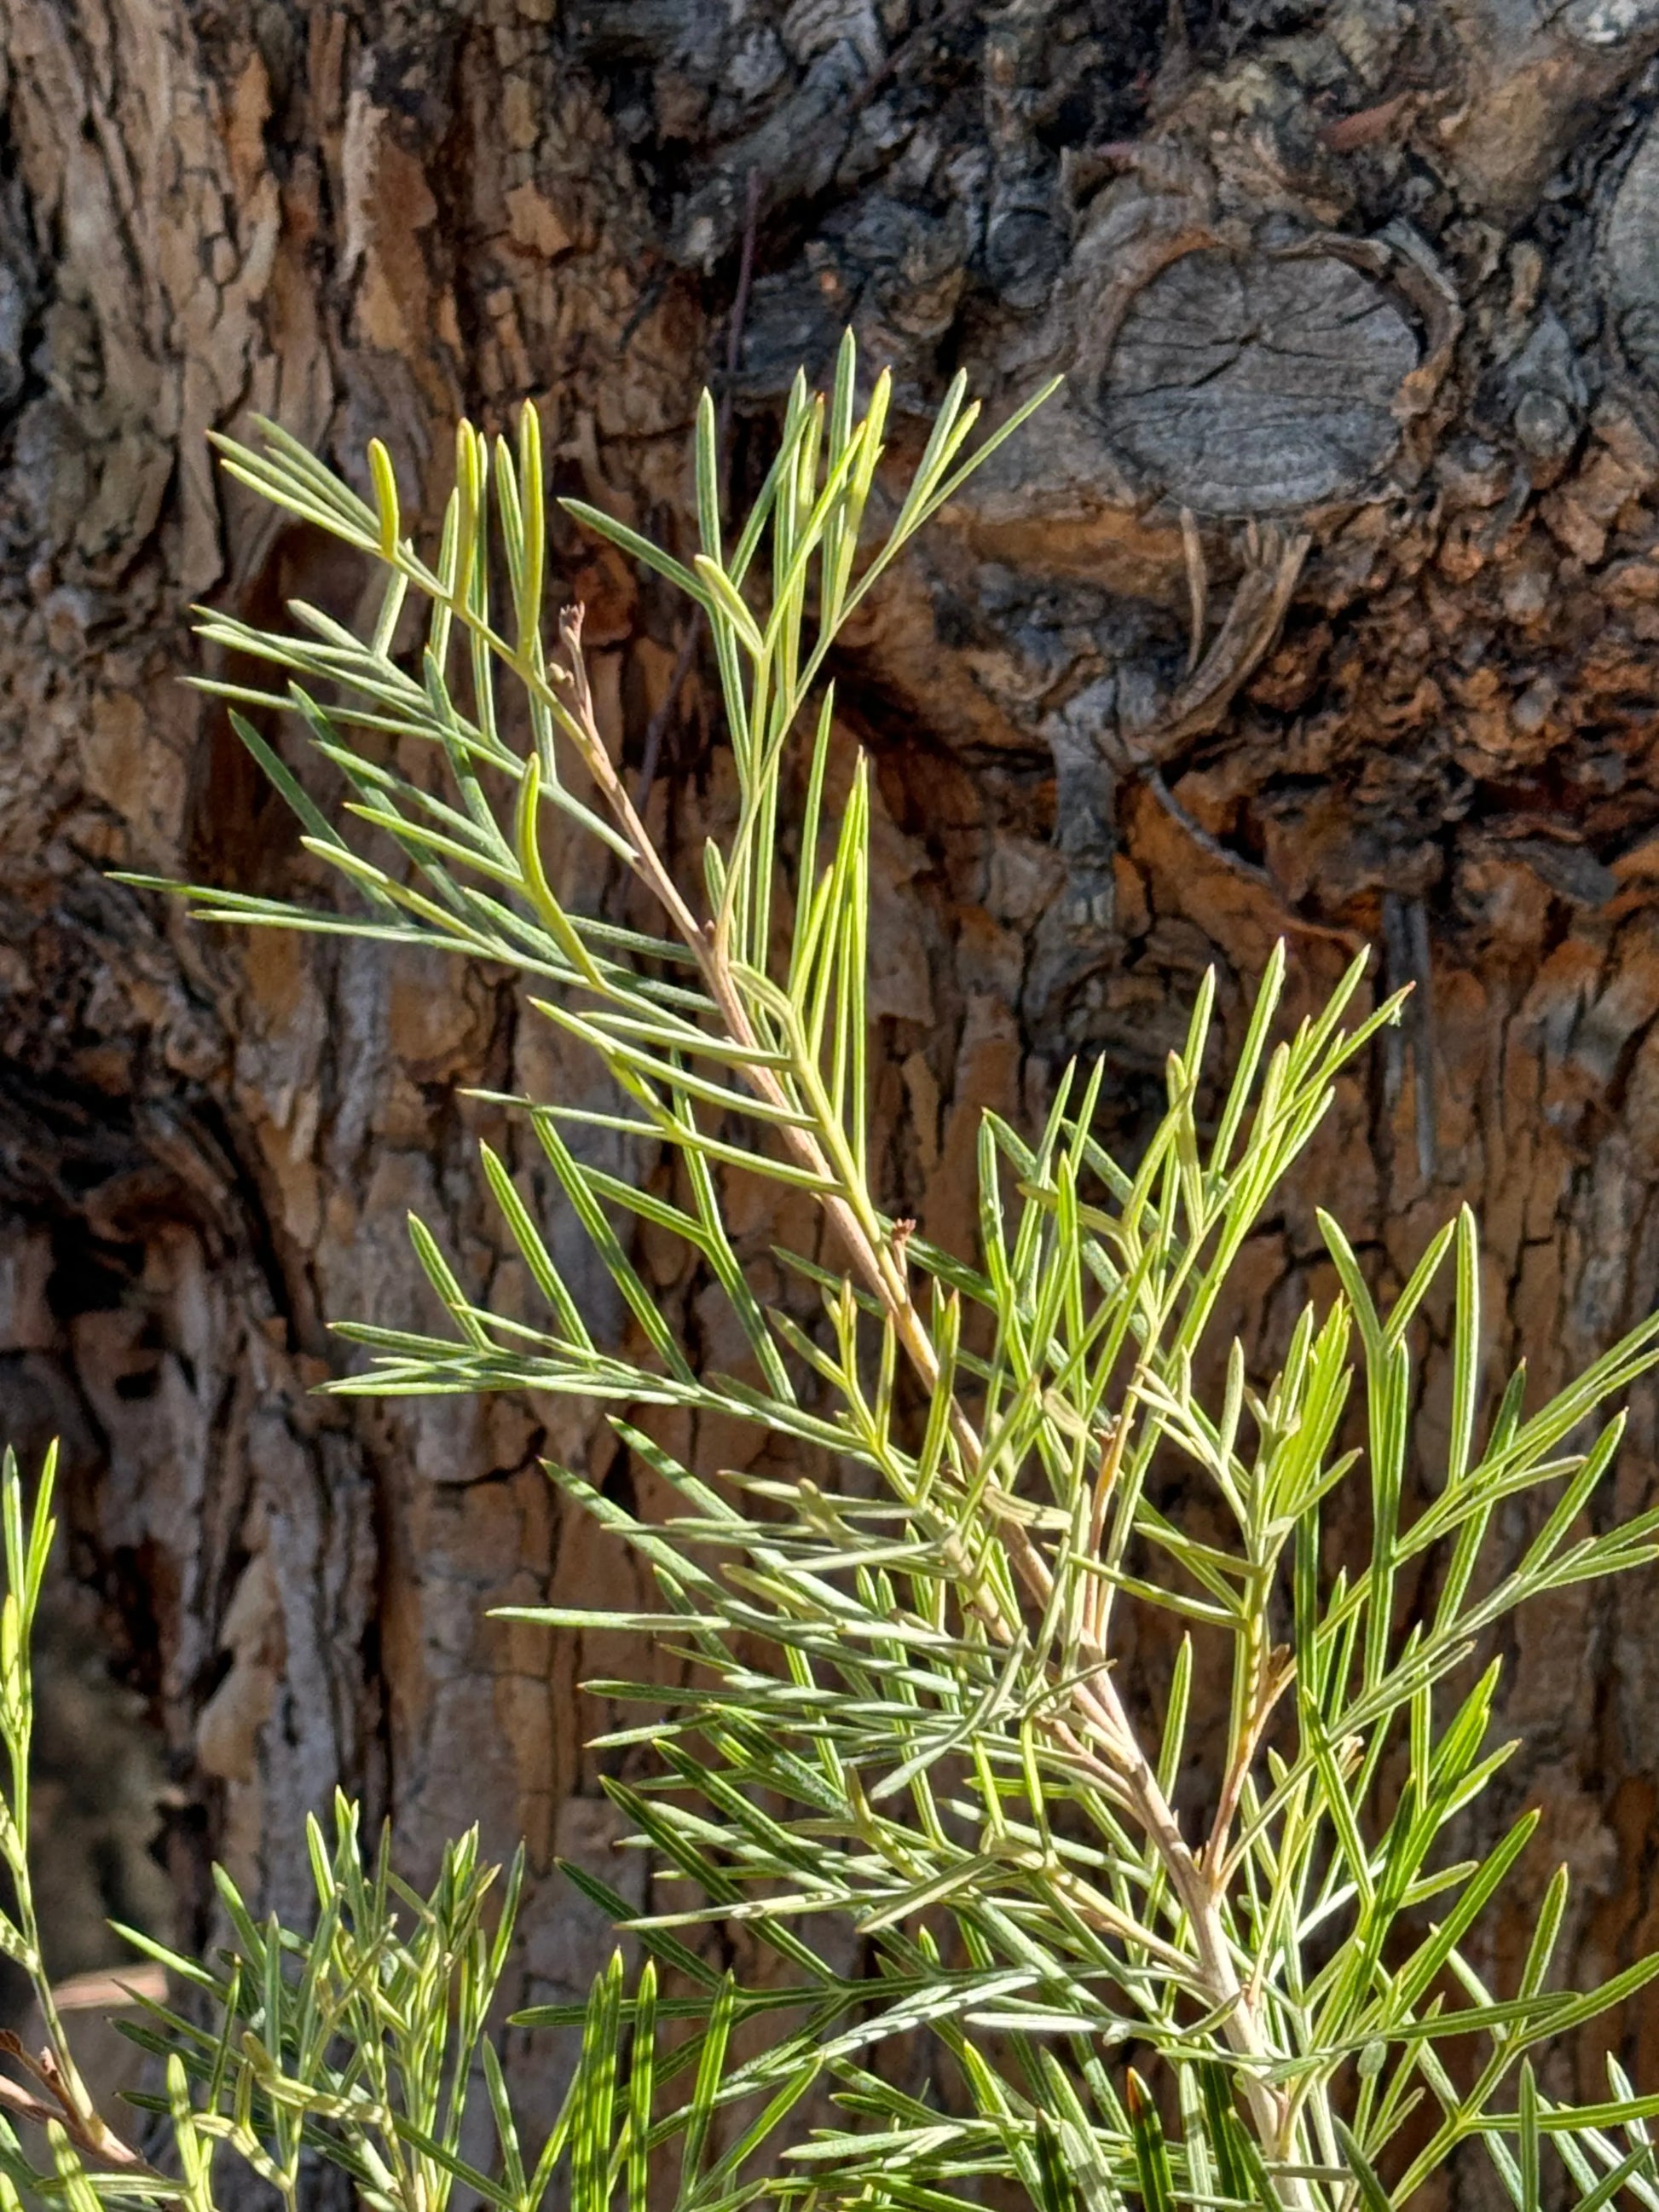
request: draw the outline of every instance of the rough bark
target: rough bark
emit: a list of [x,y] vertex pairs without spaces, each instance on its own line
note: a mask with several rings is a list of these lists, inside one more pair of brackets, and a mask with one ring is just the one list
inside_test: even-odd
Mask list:
[[[1261,1360],[1325,1274],[1310,1201],[1334,1191],[1386,1285],[1462,1197],[1484,1221],[1492,1371],[1527,1352],[1541,1388],[1659,1297],[1659,777],[1651,747],[1659,627],[1659,5],[1642,0],[481,0],[474,6],[11,0],[0,26],[0,1213],[5,1427],[22,1446],[68,1438],[75,1583],[147,1706],[168,1782],[162,1846],[189,1923],[213,1850],[279,1906],[295,1903],[297,1820],[338,1781],[393,1816],[417,1865],[463,1820],[532,1852],[526,1988],[544,1996],[586,1978],[600,1933],[549,1875],[555,1850],[602,1856],[611,1828],[572,1686],[605,1658],[485,1624],[486,1604],[617,1582],[624,1570],[551,1509],[537,1456],[569,1451],[630,1479],[572,1416],[510,1403],[367,1411],[306,1395],[337,1363],[323,1317],[404,1318],[422,1306],[402,1216],[420,1210],[479,1285],[517,1295],[473,1170],[473,1139],[515,1140],[458,1090],[581,1081],[496,981],[321,942],[215,939],[102,877],[111,864],[292,890],[307,864],[218,714],[179,687],[192,599],[268,616],[295,592],[349,610],[357,579],[213,479],[205,434],[262,410],[345,462],[380,432],[429,524],[445,485],[448,422],[543,406],[559,482],[649,528],[683,530],[692,401],[724,354],[747,204],[757,193],[756,275],[731,387],[739,487],[797,360],[820,369],[845,321],[897,372],[902,447],[957,363],[1000,405],[1058,368],[1067,387],[892,581],[841,668],[845,736],[878,760],[877,1111],[890,1186],[941,1240],[968,1236],[978,1110],[1028,1111],[1072,1053],[1104,1052],[1113,1133],[1133,1146],[1201,968],[1218,963],[1230,1023],[1275,935],[1291,932],[1308,1000],[1362,939],[1419,988],[1402,1042],[1347,1088],[1279,1217],[1245,1255],[1236,1319]],[[1659,1666],[1647,1590],[1564,1600],[1518,1635],[1506,1717],[1527,1747],[1505,1789],[1547,1801],[1535,1881],[1564,1856],[1577,1875],[1574,1972],[1595,1976],[1656,1939]],[[699,669],[671,696],[684,613],[570,531],[556,544],[616,742],[635,760],[654,714],[665,736],[652,804],[689,841],[727,795]],[[1619,1481],[1624,1507],[1651,1492],[1659,1437],[1644,1396]],[[1425,1466],[1443,1427],[1448,1373],[1431,1357],[1420,1394]],[[1643,2078],[1659,2079],[1659,2008],[1626,2024]],[[660,1281],[703,1339],[696,1285]],[[781,1224],[744,1221],[757,1267]]]

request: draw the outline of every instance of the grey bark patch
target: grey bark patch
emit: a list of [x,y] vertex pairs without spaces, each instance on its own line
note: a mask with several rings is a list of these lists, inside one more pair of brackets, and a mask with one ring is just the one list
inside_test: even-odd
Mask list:
[[1603,237],[1611,329],[1629,367],[1648,384],[1659,383],[1659,132],[1650,125],[1620,180]]
[[1099,400],[1110,441],[1138,477],[1200,514],[1249,514],[1296,510],[1358,491],[1394,449],[1400,430],[1393,406],[1402,380],[1418,363],[1419,343],[1406,315],[1384,288],[1334,254],[1241,260],[1218,248],[1188,253],[1153,277],[1129,307],[1102,380]]
[[1618,877],[1581,847],[1559,844],[1541,838],[1515,841],[1508,844],[1507,851],[1522,859],[1543,882],[1571,904],[1594,910],[1606,905],[1620,888]]

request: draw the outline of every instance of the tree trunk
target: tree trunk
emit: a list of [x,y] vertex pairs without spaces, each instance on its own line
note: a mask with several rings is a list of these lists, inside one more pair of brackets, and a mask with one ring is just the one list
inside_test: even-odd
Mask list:
[[[556,1452],[629,1480],[583,1419],[516,1402],[371,1407],[307,1395],[343,1363],[324,1320],[426,1315],[403,1216],[422,1212],[477,1286],[515,1295],[475,1166],[475,1139],[519,1140],[459,1092],[588,1080],[495,979],[319,939],[216,937],[103,876],[113,866],[291,892],[309,866],[216,707],[184,690],[192,600],[268,619],[295,593],[350,611],[362,579],[214,477],[206,434],[266,413],[354,471],[379,432],[429,531],[447,484],[453,417],[497,424],[536,398],[562,489],[683,535],[689,424],[705,379],[729,395],[733,483],[750,481],[795,363],[822,372],[845,322],[896,376],[902,449],[957,365],[996,410],[1060,369],[1066,387],[936,526],[842,657],[841,716],[878,763],[875,1110],[890,1194],[942,1242],[969,1239],[977,1115],[1034,1111],[1071,1054],[1104,1053],[1110,1133],[1130,1149],[1153,1115],[1198,975],[1214,962],[1230,1033],[1275,936],[1291,938],[1299,1000],[1311,1004],[1362,943],[1416,994],[1400,1042],[1347,1085],[1279,1217],[1244,1256],[1235,1322],[1260,1364],[1328,1277],[1311,1202],[1333,1196],[1386,1288],[1462,1199],[1485,1225],[1490,1373],[1527,1353],[1540,1389],[1650,1310],[1659,1285],[1659,783],[1650,746],[1659,618],[1659,4],[1650,0],[480,0],[473,6],[10,0],[0,27],[0,1322],[6,1428],[21,1448],[66,1437],[74,1600],[143,1698],[166,1772],[165,1856],[190,1933],[216,1852],[279,1909],[300,1907],[299,1819],[339,1783],[394,1819],[414,1866],[475,1816],[495,1849],[526,1835],[533,1869],[523,1988],[542,1999],[585,1983],[605,1938],[550,1871],[556,1852],[602,1862],[613,1829],[573,1688],[597,1656],[485,1621],[486,1606],[623,1582],[624,1565],[554,1510],[537,1462]],[[1526,1745],[1504,1788],[1547,1805],[1530,1879],[1574,1870],[1573,1972],[1596,1977],[1659,1938],[1646,1875],[1659,1844],[1659,1656],[1650,1592],[1632,1583],[1538,1614],[1513,1650],[1506,1721]],[[688,843],[726,801],[724,763],[682,606],[560,523],[560,574],[586,605],[597,694],[631,763],[659,740],[652,805]],[[82,1808],[105,1883],[143,1884],[146,1790],[133,1783],[118,1814]],[[1656,1398],[1642,1395],[1622,1466],[1622,1508],[1654,1488]],[[64,1965],[94,1965],[88,1880],[65,1882]],[[1448,1363],[1431,1353],[1419,1392],[1425,1466],[1444,1431]],[[1659,2007],[1626,2023],[1644,2087],[1659,2081]],[[1513,1976],[1525,1912],[1506,1923],[1493,1968]],[[757,1266],[782,1226],[760,1218],[745,1224]],[[660,1290],[700,1329],[694,1285]]]

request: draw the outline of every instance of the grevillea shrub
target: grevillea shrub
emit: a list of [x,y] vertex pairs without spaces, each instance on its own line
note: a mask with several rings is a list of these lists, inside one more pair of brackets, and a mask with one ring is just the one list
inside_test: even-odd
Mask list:
[[[713,406],[696,428],[699,549],[688,563],[578,502],[568,512],[696,604],[719,670],[735,798],[729,831],[682,869],[650,835],[599,732],[574,608],[545,629],[547,520],[535,413],[524,410],[514,449],[463,426],[441,542],[427,557],[405,538],[389,459],[370,448],[371,504],[276,428],[224,453],[229,472],[380,571],[380,608],[361,635],[302,605],[281,634],[211,616],[204,636],[271,672],[271,689],[212,684],[343,894],[325,911],[198,888],[195,909],[214,921],[346,933],[489,961],[609,1076],[609,1102],[511,1101],[629,1316],[626,1347],[596,1335],[551,1256],[556,1239],[498,1156],[481,1167],[541,1303],[531,1319],[482,1304],[419,1222],[410,1231],[445,1318],[438,1334],[342,1325],[368,1358],[332,1388],[378,1395],[530,1389],[600,1406],[672,1510],[641,1518],[569,1467],[549,1477],[649,1568],[653,1609],[531,1612],[552,1633],[622,1626],[668,1651],[603,1693],[641,1705],[620,1803],[658,1877],[642,1917],[590,1875],[571,1875],[635,1933],[639,1972],[612,1961],[584,2007],[523,2014],[571,2086],[550,2136],[521,2143],[491,2034],[517,1888],[455,1844],[429,1897],[404,1887],[344,1804],[307,1837],[318,1912],[306,1929],[261,1925],[222,1877],[229,1948],[199,1963],[162,1953],[177,1994],[140,2032],[166,2065],[146,2160],[90,2102],[52,2007],[27,1881],[28,1627],[49,1540],[49,1472],[29,1519],[9,1470],[1,1717],[12,1773],[0,1842],[19,1900],[0,1937],[39,1990],[51,2048],[2,2092],[20,2127],[0,2145],[7,2197],[182,2199],[206,2212],[223,2161],[240,2160],[296,2204],[319,2158],[343,2166],[366,2204],[435,2212],[449,2202],[719,2212],[753,2201],[888,2203],[931,2212],[1024,2195],[1044,2212],[1238,2204],[1326,2212],[1402,2205],[1463,2145],[1482,2147],[1516,2205],[1659,2199],[1644,2097],[1611,2064],[1603,2102],[1567,2107],[1539,2090],[1534,2057],[1659,1974],[1653,1958],[1582,1994],[1551,1979],[1568,1877],[1553,1875],[1514,1986],[1487,1987],[1472,1962],[1482,1917],[1529,1843],[1530,1813],[1474,1861],[1450,1847],[1511,1748],[1488,1742],[1506,1617],[1566,1583],[1647,1567],[1659,1552],[1659,1511],[1610,1526],[1602,1492],[1621,1428],[1601,1415],[1659,1356],[1651,1323],[1530,1411],[1522,1374],[1483,1403],[1477,1225],[1466,1211],[1436,1236],[1391,1310],[1378,1310],[1337,1221],[1321,1216],[1339,1288],[1298,1317],[1278,1373],[1255,1376],[1214,1326],[1243,1247],[1329,1104],[1334,1078],[1396,1007],[1366,1008],[1360,962],[1318,1018],[1278,1034],[1284,957],[1273,961],[1213,1109],[1200,1110],[1212,985],[1168,1066],[1168,1113],[1139,1159],[1115,1159],[1094,1134],[1105,1068],[1073,1067],[1040,1128],[981,1121],[977,1245],[949,1252],[883,1210],[866,1142],[868,784],[831,775],[830,652],[860,599],[989,448],[953,386],[907,490],[881,476],[887,380],[859,413],[850,342],[827,398],[795,386],[770,474],[741,526],[720,513]],[[635,1224],[680,1242],[744,1349],[739,1373],[695,1368],[629,1256]],[[788,1310],[763,1306],[727,1227],[731,1191],[748,1176],[806,1195],[823,1218],[817,1251],[783,1255]],[[1445,1459],[1413,1485],[1413,1328],[1444,1271],[1455,1356]],[[556,822],[633,878],[629,924],[576,908],[545,856]],[[764,1474],[680,1462],[662,1444],[664,1407],[763,1431]],[[701,1930],[739,1922],[775,1960],[757,1987],[717,1971]],[[1334,1568],[1321,1532],[1335,1492],[1358,1489],[1369,1555]],[[321,759],[301,780],[242,710],[295,725]],[[1539,1492],[1522,1550],[1501,1506]],[[839,1915],[858,1938],[823,1957],[813,1941]],[[936,2059],[928,2094],[911,2085],[918,2039]]]

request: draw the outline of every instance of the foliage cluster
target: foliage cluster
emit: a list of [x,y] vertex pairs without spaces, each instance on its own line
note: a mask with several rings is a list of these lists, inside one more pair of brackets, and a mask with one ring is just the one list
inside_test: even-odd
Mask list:
[[[1480,1929],[1536,1826],[1529,1813],[1474,1858],[1453,1847],[1513,1747],[1491,1744],[1499,1626],[1521,1605],[1659,1557],[1659,1509],[1611,1526],[1595,1520],[1622,1426],[1598,1412],[1659,1359],[1650,1322],[1531,1413],[1521,1370],[1486,1405],[1477,1228],[1467,1212],[1443,1229],[1390,1308],[1380,1311],[1338,1223],[1321,1217],[1339,1291],[1299,1316],[1276,1374],[1212,1340],[1241,1251],[1391,1003],[1366,1010],[1358,962],[1320,1015],[1275,1041],[1285,963],[1275,957],[1211,1111],[1212,981],[1168,1066],[1168,1112],[1139,1160],[1113,1158],[1096,1135],[1103,1067],[1073,1071],[1036,1131],[983,1119],[977,1249],[951,1254],[882,1210],[866,1128],[870,787],[862,763],[836,800],[830,656],[849,617],[912,537],[1022,416],[970,452],[975,411],[953,386],[903,493],[886,489],[887,380],[860,406],[850,341],[826,396],[795,386],[770,473],[740,529],[720,514],[714,408],[704,400],[694,444],[699,550],[684,563],[604,512],[567,501],[576,520],[678,587],[708,623],[731,744],[732,823],[685,880],[641,819],[594,717],[574,610],[545,634],[548,526],[535,411],[524,409],[514,447],[462,426],[441,546],[430,565],[406,537],[390,459],[374,446],[366,501],[278,428],[225,451],[230,474],[376,564],[384,593],[362,635],[303,604],[281,634],[209,615],[205,640],[273,672],[270,688],[219,679],[242,738],[360,908],[305,908],[221,889],[191,894],[206,918],[441,947],[513,970],[538,1010],[607,1072],[612,1105],[512,1100],[631,1321],[628,1345],[596,1341],[520,1181],[486,1147],[483,1171],[544,1308],[529,1321],[476,1302],[420,1222],[413,1243],[448,1320],[444,1334],[345,1327],[368,1361],[338,1389],[393,1395],[526,1389],[598,1404],[673,1505],[641,1518],[569,1467],[550,1475],[649,1568],[657,1609],[526,1613],[556,1631],[624,1626],[662,1644],[668,1669],[595,1686],[644,1711],[608,1745],[655,1747],[648,1779],[612,1786],[663,1884],[641,1917],[589,1875],[573,1875],[633,1931],[640,1971],[613,1960],[576,2017],[544,2008],[522,2026],[580,2030],[580,2057],[552,2135],[521,2144],[494,2037],[519,1871],[496,1884],[466,1838],[422,1897],[363,1845],[349,1805],[307,1835],[318,1915],[304,1929],[260,1924],[224,1876],[225,1950],[209,1962],[165,1955],[179,1996],[141,2030],[164,2069],[153,2168],[94,2111],[52,2008],[28,1887],[28,1631],[50,1536],[48,1469],[30,1519],[9,1469],[0,1717],[12,1770],[0,1841],[19,1902],[0,1939],[40,1991],[51,2049],[1,2094],[51,2153],[0,2142],[0,2194],[94,2203],[177,2197],[207,2212],[228,2156],[296,2203],[319,2158],[388,2212],[441,2212],[455,2192],[520,2212],[562,2191],[579,2212],[860,2201],[932,2212],[1023,2195],[1043,2212],[1202,2205],[1384,2212],[1477,2143],[1521,2212],[1553,2196],[1593,2212],[1623,2191],[1659,2212],[1649,2097],[1611,2066],[1604,2100],[1571,2106],[1540,2089],[1534,2055],[1659,1975],[1659,1958],[1580,1993],[1551,1977],[1568,1877],[1553,1875],[1516,1985],[1494,1990],[1476,1971]],[[684,1243],[747,1347],[740,1374],[695,1370],[629,1255],[638,1222]],[[733,1246],[726,1197],[738,1176],[809,1194],[825,1225],[822,1251],[787,1255],[791,1309],[763,1306]],[[1413,1490],[1413,1329],[1448,1275],[1454,1371],[1449,1445],[1425,1497]],[[652,1432],[664,1407],[756,1425],[769,1444],[763,1474],[681,1464]],[[550,832],[595,842],[635,882],[628,925],[576,910],[546,861]],[[329,811],[248,716],[295,718],[348,795]],[[1152,1720],[1121,1667],[1130,1615],[1170,1625]],[[699,1930],[743,1923],[777,1966],[752,1987],[714,1969]],[[1367,1556],[1333,1563],[1332,1498],[1366,1498]],[[886,2056],[925,2039],[938,2086],[919,2096]],[[634,1177],[597,1164],[594,1127],[636,1146]],[[1404,1601],[1429,1565],[1432,1606]]]

